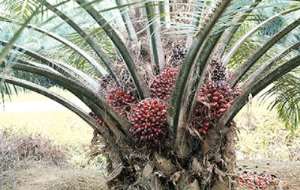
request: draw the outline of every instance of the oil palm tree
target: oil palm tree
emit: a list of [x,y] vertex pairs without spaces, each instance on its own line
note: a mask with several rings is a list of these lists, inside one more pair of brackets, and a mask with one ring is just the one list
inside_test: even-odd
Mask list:
[[[251,1],[229,0],[203,1],[194,0],[182,1],[132,1],[118,0],[110,7],[105,7],[106,1],[92,1],[80,0],[56,2],[33,0],[25,3],[31,2],[24,20],[13,19],[8,15],[0,16],[3,22],[21,26],[9,41],[1,40],[3,48],[0,55],[2,70],[0,77],[2,81],[2,93],[9,93],[11,85],[17,86],[37,92],[65,106],[84,120],[104,139],[109,162],[108,173],[108,185],[114,189],[236,189],[234,147],[236,126],[233,121],[234,117],[247,102],[249,94],[254,96],[271,84],[300,65],[300,57],[293,50],[299,46],[299,42],[289,42],[289,46],[280,52],[278,47],[282,41],[290,38],[292,33],[300,24],[298,13],[300,6],[298,1],[270,1],[257,0]],[[21,72],[47,78],[79,98],[89,109],[84,109],[74,103],[25,77],[21,77],[15,72]],[[18,43],[18,37],[29,35],[26,31],[33,35],[41,34],[65,47],[69,51],[58,50],[50,46],[47,51],[34,50]],[[278,18],[286,19],[287,23],[282,26],[271,36],[258,40],[256,33]],[[56,29],[64,25],[76,36],[76,40],[47,28],[47,23],[58,23]],[[251,22],[267,7],[276,7],[277,14],[268,17],[255,25]],[[106,15],[111,11],[118,11],[119,19],[115,23],[111,15]],[[101,40],[108,40],[111,48],[105,49]],[[106,36],[99,40],[99,32]],[[67,56],[76,56],[76,60]],[[249,30],[242,30],[247,25]],[[31,24],[34,20],[37,25]]]

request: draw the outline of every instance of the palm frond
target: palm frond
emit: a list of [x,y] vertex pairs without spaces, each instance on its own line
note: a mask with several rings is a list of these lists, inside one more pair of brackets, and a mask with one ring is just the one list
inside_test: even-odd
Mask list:
[[250,57],[247,60],[247,61],[238,68],[233,75],[233,78],[230,85],[235,86],[246,72],[258,61],[260,57],[261,57],[272,47],[280,40],[290,32],[298,26],[300,25],[300,18],[297,18],[297,19],[284,28],[273,36],[272,37],[272,38],[263,44],[261,48],[257,49],[255,53]]
[[[129,10],[127,6],[130,4],[126,1],[128,0],[115,0],[118,7],[118,11],[119,9],[122,16],[123,22],[124,23],[130,40],[136,42],[137,42],[137,35],[134,27],[129,14]],[[122,8],[123,7],[125,8]]]
[[[31,29],[47,36],[56,40],[65,46],[71,49],[81,56],[86,60],[102,75],[106,75],[107,73],[105,69],[100,65],[99,64],[93,57],[88,54],[83,50],[79,47],[66,39],[54,33],[48,31],[44,29],[31,25],[27,24],[26,28]],[[0,17],[1,21],[3,18],[3,21],[16,24],[22,24],[18,22],[13,20],[6,17]]]
[[170,1],[168,0],[163,0],[159,1],[159,9],[161,24],[164,25],[167,29],[170,28],[170,24],[171,20],[170,15]]
[[3,48],[1,52],[0,53],[0,64],[2,64],[5,59],[5,58],[9,53],[9,51],[13,48],[14,44],[20,36],[21,35],[23,31],[29,23],[34,17],[38,11],[39,8],[37,8],[33,14],[24,22],[14,35],[10,40],[7,44],[6,42],[4,49]]
[[106,67],[108,71],[115,80],[118,81],[117,77],[116,76],[112,70],[110,66],[111,61],[110,60],[108,56],[103,51],[99,46],[98,44],[94,42],[94,41],[86,32],[82,30],[83,29],[65,14],[49,3],[47,2],[44,3],[44,4],[48,9],[52,11],[59,17],[63,20],[70,26],[84,39],[85,39],[85,42],[90,45],[90,46],[95,52],[103,62],[103,63]]
[[300,56],[298,55],[287,61],[283,64],[274,69],[270,72],[264,75],[264,76],[257,80],[253,80],[253,82],[248,84],[248,85],[243,87],[241,90],[242,93],[235,99],[231,107],[222,117],[219,122],[219,124],[224,126],[225,125],[230,121],[233,119],[233,118],[238,112],[246,103],[249,95],[255,96],[256,95],[262,90],[289,72],[296,68],[300,65]]
[[[206,40],[210,35],[214,28],[214,24],[218,22],[221,16],[229,5],[231,1],[229,0],[223,0],[217,7],[215,13],[211,19],[210,17],[208,24],[201,30],[199,32],[194,39],[190,49],[185,60],[185,64],[182,67],[179,74],[181,77],[177,80],[176,84],[171,100],[171,109],[169,110],[170,118],[170,122],[173,130],[176,131],[179,123],[180,117],[180,113],[182,110],[184,101],[183,100],[184,94],[186,92],[186,88],[189,81],[188,78],[190,77],[192,69],[199,60],[198,59],[203,50],[201,47],[204,44],[210,44],[210,48],[205,48],[206,51],[213,49],[214,45],[217,41],[218,37],[210,39],[211,40]],[[205,68],[206,62],[201,62],[197,68],[199,69],[198,76],[203,77],[203,73],[205,72]],[[203,82],[200,79],[199,82]],[[196,85],[200,86],[201,84]],[[201,54],[204,55],[206,54]]]
[[154,70],[153,68],[155,74],[159,73],[159,71],[163,70],[165,63],[165,59],[160,33],[160,24],[159,17],[157,17],[158,13],[157,5],[155,3],[151,2],[147,2],[146,4],[145,2],[145,8],[148,21],[148,36],[150,44],[151,54],[152,61],[154,66]]
[[275,109],[280,119],[284,122],[286,127],[292,131],[299,127],[300,117],[300,78],[296,76],[299,75],[299,70],[295,70],[292,74],[291,72],[273,84],[271,88],[264,93],[262,101],[267,99],[272,101],[268,104],[270,109]]
[[[23,31],[30,22],[38,12],[40,7],[37,7],[34,12],[30,15],[28,19],[26,19],[24,23],[22,23],[20,27],[13,36],[5,45],[5,47],[1,50],[0,55],[0,65],[2,66],[1,73],[5,73],[9,71],[7,70],[10,70],[10,67],[6,67],[5,63],[4,62],[6,59],[11,50],[12,49],[14,48],[14,44],[18,39],[21,35]],[[12,86],[13,88],[16,92],[16,88],[13,86],[9,85],[5,83],[1,80],[0,85],[0,90],[3,103],[4,103],[4,96],[5,94],[9,96],[9,98],[12,94],[12,89],[11,91]],[[4,70],[3,68],[4,65]]]
[[227,65],[232,57],[239,49],[246,40],[258,30],[263,27],[264,27],[269,23],[273,21],[278,18],[282,18],[280,17],[300,10],[300,6],[296,7],[286,10],[271,17],[270,17],[262,22],[256,26],[254,27],[249,31],[235,43],[228,53],[224,56],[222,62],[225,64],[223,65]]
[[120,53],[134,82],[135,86],[140,97],[141,98],[149,97],[149,91],[146,86],[144,81],[142,79],[137,72],[136,66],[130,53],[128,49],[121,38],[118,34],[106,20],[94,7],[90,5],[86,5],[87,2],[84,0],[76,0],[76,2],[80,5],[84,5],[82,8],[93,18],[106,33],[106,34],[111,40],[114,44]]

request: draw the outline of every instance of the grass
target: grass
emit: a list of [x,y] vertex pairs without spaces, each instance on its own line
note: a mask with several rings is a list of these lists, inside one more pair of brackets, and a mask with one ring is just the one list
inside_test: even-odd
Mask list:
[[[0,112],[0,128],[11,128],[15,131],[19,133],[36,133],[50,137],[56,143],[62,145],[87,144],[91,138],[92,130],[87,124],[73,113],[66,109],[62,107],[59,111],[35,112]],[[41,102],[50,103],[56,104],[56,103],[36,93],[30,92],[29,93],[21,94],[12,97],[12,103],[37,102]],[[71,95],[61,90],[56,88],[50,89],[61,94],[61,93],[68,98],[75,98]],[[9,104],[11,102],[6,99],[6,104]]]
[[[33,135],[38,134],[50,139],[57,145],[66,147],[69,151],[70,157],[70,163],[74,164],[80,167],[86,164],[87,160],[86,156],[88,149],[89,144],[92,137],[93,131],[87,124],[73,113],[64,108],[57,111],[29,112],[0,112],[0,130],[8,130],[18,135]],[[12,103],[33,102],[47,102],[51,101],[44,97],[35,93],[28,92],[30,93],[21,94],[12,97]],[[67,94],[61,90],[55,88],[51,90],[59,93],[63,93],[69,98],[74,98],[69,94]],[[6,98],[6,104],[10,103]]]
[[32,134],[39,134],[47,136],[51,138],[55,143],[63,145],[86,144],[91,137],[92,131],[87,124],[71,112],[65,111],[61,111],[57,112],[32,112],[26,113],[22,112],[18,113],[0,113],[0,128],[10,128],[14,131],[18,133]]

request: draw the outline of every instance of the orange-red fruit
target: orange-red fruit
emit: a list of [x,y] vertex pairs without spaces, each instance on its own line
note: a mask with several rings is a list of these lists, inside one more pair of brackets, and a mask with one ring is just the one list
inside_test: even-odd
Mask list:
[[109,90],[106,95],[106,100],[111,107],[112,105],[113,110],[121,115],[125,117],[127,117],[127,112],[129,112],[132,104],[136,103],[137,101],[135,97],[136,96],[133,96],[131,92],[126,91],[121,88],[115,88],[110,90]]
[[158,75],[156,76],[150,85],[151,95],[153,97],[159,98],[163,100],[168,100],[170,97],[173,90],[175,86],[177,76],[179,72],[179,69],[177,68],[167,67]]
[[224,81],[223,83],[211,82],[206,83],[199,91],[197,96],[195,109],[193,114],[191,126],[195,128],[200,132],[205,134],[209,128],[213,127],[216,120],[220,118],[227,110],[230,107],[233,100],[238,94],[235,90],[231,89],[229,85]]
[[129,130],[131,134],[139,143],[146,144],[151,146],[155,146],[160,145],[161,141],[166,137],[168,125],[167,120],[167,106],[164,102],[159,99],[155,98],[149,98],[140,102],[133,108],[129,118],[133,126]]
[[109,104],[113,107],[119,107],[130,104],[134,103],[136,100],[136,99],[130,92],[126,91],[121,88],[116,88],[109,90],[106,95],[106,99]]
[[248,172],[241,174],[238,179],[238,182],[240,187],[249,189],[254,190],[258,189],[261,190],[265,190],[269,189],[270,184],[275,184],[276,180],[272,175],[264,174],[256,174],[252,172]]

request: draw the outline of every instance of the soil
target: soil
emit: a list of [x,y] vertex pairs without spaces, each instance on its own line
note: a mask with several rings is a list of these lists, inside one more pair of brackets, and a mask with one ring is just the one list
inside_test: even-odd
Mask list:
[[20,169],[9,171],[4,172],[0,174],[0,189],[3,190],[106,190],[105,179],[101,174],[101,173],[95,170],[81,169],[62,168],[54,166],[46,166],[41,164],[37,164],[26,169]]
[[[3,190],[107,190],[105,183],[105,179],[99,171],[88,169],[74,169],[66,167],[46,166],[43,164],[34,164],[31,166],[26,168],[9,171],[4,172],[0,174],[0,189]],[[264,172],[274,175],[280,180],[279,189],[282,190],[300,190],[300,161],[296,162],[270,161],[243,160],[238,162],[239,171],[248,171],[261,173]]]

